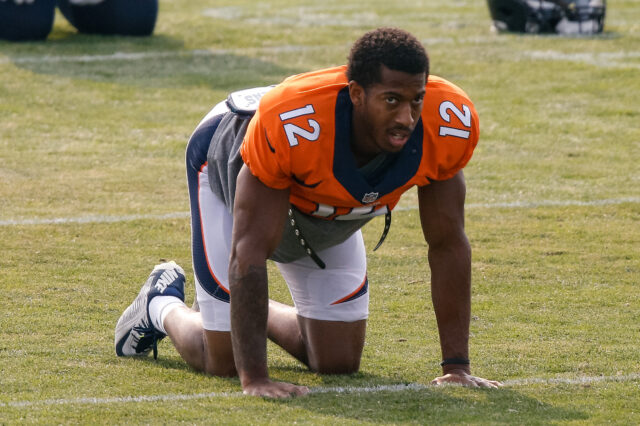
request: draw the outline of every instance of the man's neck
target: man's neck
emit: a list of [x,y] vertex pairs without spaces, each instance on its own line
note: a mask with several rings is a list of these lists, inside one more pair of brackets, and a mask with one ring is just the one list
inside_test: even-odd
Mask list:
[[352,117],[351,130],[350,147],[356,161],[357,167],[359,168],[367,164],[381,153],[379,150],[375,149],[375,144],[373,144],[367,131],[364,120],[357,120],[355,110]]
[[381,153],[372,153],[358,152],[355,147],[353,143],[352,142],[351,148],[358,168],[365,166],[367,164],[379,155]]

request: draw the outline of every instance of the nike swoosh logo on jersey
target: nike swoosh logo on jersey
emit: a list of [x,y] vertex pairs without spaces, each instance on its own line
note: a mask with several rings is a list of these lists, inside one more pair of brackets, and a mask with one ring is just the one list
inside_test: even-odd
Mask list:
[[275,153],[275,148],[271,145],[265,130],[265,139],[269,148],[272,153]]
[[322,181],[322,180],[312,184],[307,184],[302,180],[297,177],[298,176],[292,175],[292,178],[300,185],[309,188],[314,188],[318,186]]

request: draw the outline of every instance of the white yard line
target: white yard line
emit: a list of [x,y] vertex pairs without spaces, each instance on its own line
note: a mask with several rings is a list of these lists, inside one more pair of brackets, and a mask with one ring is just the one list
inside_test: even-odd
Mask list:
[[[307,46],[285,45],[283,46],[269,46],[257,48],[241,49],[207,49],[164,51],[140,52],[116,52],[111,54],[85,55],[51,55],[29,56],[0,57],[0,64],[12,63],[17,64],[76,63],[108,62],[117,61],[139,61],[153,59],[161,59],[179,57],[195,57],[212,56],[228,54],[245,54],[251,52],[278,53],[287,52],[296,52],[317,50],[330,48],[335,46]],[[348,49],[348,45],[344,46]]]
[[640,58],[640,52],[633,51],[605,52],[584,52],[568,53],[550,50],[544,51],[524,51],[523,55],[532,59],[541,60],[563,61],[587,64],[601,68],[631,68],[640,69],[640,62],[636,61]]
[[[108,215],[93,215],[74,217],[9,219],[0,220],[0,226],[14,226],[37,225],[64,224],[109,223],[125,222],[139,220],[155,220],[180,219],[189,217],[189,212],[170,212],[172,213],[158,214]],[[484,203],[471,203],[466,205],[466,209],[475,209],[482,208],[486,209],[503,208],[526,208],[549,207],[557,206],[561,207],[570,206],[598,206],[631,203],[635,204],[640,203],[640,197],[627,197],[616,199],[606,199],[586,201],[574,200],[549,200],[533,201],[527,202],[523,201]],[[393,211],[407,211],[416,210],[418,206],[408,206],[404,207],[397,207]]]
[[585,201],[575,200],[552,200],[530,201],[501,202],[489,203],[471,203],[466,205],[467,208],[532,208],[552,206],[594,206],[611,205],[627,203],[640,203],[640,197],[625,197],[617,199],[606,199]]
[[[0,57],[0,64],[6,64],[10,63],[19,64],[77,63],[109,62],[126,61],[136,61],[182,57],[202,57],[229,54],[246,54],[254,52],[267,54],[307,52],[330,49],[341,49],[346,52],[350,49],[350,44],[338,44],[336,45],[317,45],[313,46],[303,45],[284,45],[255,47],[251,48],[217,49],[169,50],[162,50],[146,52],[116,52],[108,54],[64,55],[51,55],[47,54],[41,55],[8,56]],[[493,37],[478,37],[460,38],[447,37],[424,39],[423,42],[428,45],[448,44],[457,43],[482,44],[499,42],[499,38]]]
[[76,217],[40,218],[0,220],[0,226],[15,226],[32,225],[55,224],[74,224],[97,223],[104,223],[125,222],[139,220],[167,220],[165,219],[187,218],[190,216],[189,212],[175,212],[166,214],[128,215],[115,216],[105,215],[93,215]]
[[116,52],[112,54],[94,55],[54,55],[24,56],[8,57],[0,58],[0,63],[13,63],[17,64],[42,63],[53,63],[76,62],[82,63],[89,62],[122,61],[133,61],[151,59],[158,59],[183,56],[208,56],[230,52],[226,50],[191,50],[189,51],[166,51],[144,52]]
[[[185,58],[229,54],[246,54],[254,52],[268,54],[313,51],[331,49],[341,49],[348,51],[350,45],[345,44],[341,45],[291,45],[265,46],[249,48],[223,49],[165,50],[146,52],[116,52],[109,54],[79,55],[45,55],[6,56],[0,57],[0,64],[12,63],[17,64],[78,63],[130,61],[137,61],[181,57]],[[568,53],[556,50],[522,51],[521,57],[537,60],[546,60],[582,63],[602,68],[640,68],[638,61],[640,57],[639,51],[593,52],[574,52]],[[428,46],[457,43],[473,45],[490,43],[494,44],[507,40],[493,35],[458,38],[452,37],[428,38],[421,41]]]
[[[178,401],[218,398],[235,398],[244,396],[241,392],[212,392],[208,393],[182,394],[148,395],[114,397],[93,397],[14,401],[4,403],[0,402],[0,407],[15,408],[25,408],[43,406],[88,405],[105,405],[127,403]],[[587,385],[605,382],[627,382],[640,381],[640,373],[618,376],[600,376],[565,378],[530,378],[509,380],[502,382],[507,387],[515,387],[535,384],[552,385]],[[432,386],[416,383],[387,385],[370,386],[318,387],[310,389],[312,394],[369,394],[383,392],[394,392],[417,391],[436,388]]]

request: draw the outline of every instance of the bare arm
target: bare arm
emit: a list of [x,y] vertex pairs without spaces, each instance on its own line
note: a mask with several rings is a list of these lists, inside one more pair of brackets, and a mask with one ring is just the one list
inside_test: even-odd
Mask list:
[[273,189],[266,186],[253,176],[247,167],[243,166],[238,177],[234,210],[234,219],[229,274],[231,301],[231,335],[235,363],[244,392],[248,394],[272,397],[285,397],[307,393],[307,388],[285,383],[273,382],[268,379],[266,347],[267,336],[268,290],[266,260],[273,252],[279,243],[287,215],[289,191]]
[[[421,222],[425,239],[429,246],[428,258],[431,272],[432,299],[437,321],[443,359],[469,359],[469,330],[471,306],[471,248],[464,230],[464,203],[466,191],[464,176],[462,171],[450,179],[433,183],[418,189]],[[435,384],[454,382],[474,386],[498,387],[499,383],[471,376],[469,364],[450,364],[443,366],[443,376],[434,380]]]

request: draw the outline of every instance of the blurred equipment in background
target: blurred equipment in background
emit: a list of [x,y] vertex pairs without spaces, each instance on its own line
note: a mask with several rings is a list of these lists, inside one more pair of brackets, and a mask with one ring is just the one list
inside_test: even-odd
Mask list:
[[0,0],[0,39],[15,41],[40,40],[45,40],[51,31],[53,25],[56,0]]
[[81,33],[112,35],[146,36],[152,34],[156,23],[158,11],[158,0],[57,0],[59,9],[68,21]]
[[506,31],[528,33],[553,33],[569,35],[578,34],[586,35],[599,33],[603,32],[606,6],[606,0],[487,0],[490,12],[495,28],[499,31]]

